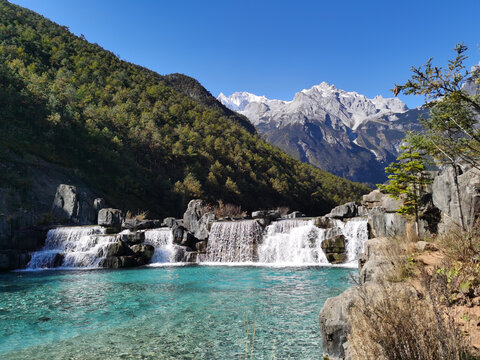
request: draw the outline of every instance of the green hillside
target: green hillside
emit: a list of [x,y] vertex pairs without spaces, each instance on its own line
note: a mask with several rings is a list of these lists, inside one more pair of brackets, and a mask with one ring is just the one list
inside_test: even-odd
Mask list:
[[[58,25],[31,11],[0,0],[0,153],[14,152],[19,158],[31,154],[50,162],[67,168],[91,187],[104,193],[111,204],[126,209],[147,209],[155,216],[178,215],[191,197],[202,197],[213,202],[219,199],[238,204],[249,210],[262,207],[285,206],[312,214],[325,212],[334,205],[358,198],[369,189],[299,162],[260,138],[246,118],[227,109],[216,101],[197,81],[181,74],[162,76],[145,68],[120,60],[115,54],[70,33],[66,27]],[[0,171],[0,187],[20,188],[28,180],[8,177]]]

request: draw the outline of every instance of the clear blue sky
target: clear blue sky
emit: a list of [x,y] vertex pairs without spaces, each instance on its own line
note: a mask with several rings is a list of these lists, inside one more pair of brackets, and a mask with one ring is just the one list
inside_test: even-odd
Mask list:
[[[290,100],[297,91],[325,81],[349,91],[357,91],[369,97],[377,95],[391,96],[388,89],[408,79],[411,65],[421,65],[432,55],[439,64],[443,64],[453,54],[451,50],[458,41],[470,46],[468,66],[480,62],[480,0],[347,0],[343,1],[323,0],[272,1],[188,0],[13,0],[12,2],[33,10],[68,28],[77,35],[83,34],[91,42],[95,42],[126,60],[165,74],[179,72],[196,78],[215,96],[222,92],[228,95],[235,91],[247,91],[272,98]],[[402,97],[412,107],[421,104],[421,99]]]

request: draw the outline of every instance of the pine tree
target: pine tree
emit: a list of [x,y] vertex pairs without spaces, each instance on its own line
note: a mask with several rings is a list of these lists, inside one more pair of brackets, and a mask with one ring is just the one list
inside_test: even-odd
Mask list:
[[426,171],[426,159],[425,154],[420,151],[412,144],[406,142],[400,147],[401,151],[395,162],[392,163],[385,169],[388,174],[389,182],[386,184],[379,184],[378,188],[383,191],[387,192],[393,198],[403,200],[403,205],[396,211],[402,214],[409,215],[414,215],[417,235],[419,234],[419,228],[418,224],[419,218],[419,210],[422,196],[425,192],[425,186],[432,182]]

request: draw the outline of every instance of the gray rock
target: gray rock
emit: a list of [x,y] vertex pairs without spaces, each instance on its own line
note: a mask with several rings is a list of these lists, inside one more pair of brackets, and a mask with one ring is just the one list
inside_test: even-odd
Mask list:
[[366,207],[371,209],[375,207],[381,206],[382,200],[386,195],[381,192],[380,190],[376,189],[369,193],[370,194],[363,195],[362,201],[362,205]]
[[319,315],[319,319],[322,341],[323,353],[331,359],[343,359],[345,355],[344,345],[347,341],[347,337],[350,331],[351,327],[349,323],[348,316],[349,311],[358,295],[359,291],[357,287],[352,287],[336,297],[328,298],[324,304]]
[[191,200],[188,205],[187,209],[183,217],[183,224],[185,228],[199,240],[207,240],[209,233],[209,227],[211,223],[215,220],[215,214],[207,212],[207,203],[203,200]]
[[120,236],[121,240],[127,244],[128,245],[140,244],[141,243],[145,241],[145,233],[142,231],[132,231],[128,233],[122,233]]
[[121,227],[123,218],[122,211],[118,209],[108,208],[104,208],[106,209],[101,209],[98,214],[98,225],[106,227],[116,227],[120,228]]
[[130,247],[130,248],[135,254],[136,255],[142,257],[145,261],[146,263],[150,261],[153,256],[154,255],[155,249],[152,245],[146,244],[137,244]]
[[180,222],[184,223],[183,222],[182,220],[178,220],[173,217],[168,217],[164,219],[163,220],[161,226],[166,227],[172,228],[173,227],[177,225],[181,225]]
[[433,195],[432,199],[435,206],[442,211],[442,222],[437,231],[442,232],[460,227],[462,222],[460,215],[460,208],[459,204],[461,204],[463,215],[463,220],[466,227],[470,228],[474,225],[480,214],[480,171],[473,168],[458,176],[458,180],[460,192],[460,199],[458,199],[456,188],[454,184],[454,172],[452,168],[446,168],[435,178],[432,187],[433,191]]
[[391,259],[385,256],[375,256],[366,261],[360,271],[359,278],[360,284],[364,284],[368,282],[381,283],[387,280],[392,273],[394,269],[394,264]]
[[387,195],[382,198],[380,207],[381,206],[388,213],[395,213],[403,204],[402,200],[397,200]]
[[97,212],[94,206],[94,198],[89,192],[71,185],[60,184],[57,189],[52,206],[51,213],[57,218],[65,222],[80,225],[94,224],[96,219]]
[[415,246],[416,250],[423,252],[424,251],[438,251],[438,247],[435,244],[424,241],[419,241],[415,243]]
[[134,230],[149,229],[158,228],[162,226],[162,221],[158,220],[145,220],[129,219],[125,219],[122,224],[122,228],[125,229]]
[[251,215],[252,219],[255,219],[266,218],[267,214],[267,211],[263,210],[259,210],[257,211],[253,211]]
[[331,212],[326,216],[330,217],[340,219],[356,217],[357,215],[357,208],[358,206],[354,203],[356,202],[350,202],[345,204],[338,206],[331,210]]
[[122,241],[118,240],[119,241],[109,243],[104,246],[103,246],[98,250],[97,255],[99,257],[109,257],[125,255],[127,251]]
[[374,237],[378,237],[391,236],[402,235],[406,233],[407,220],[399,214],[395,213],[386,213],[383,208],[376,207],[371,210],[368,215],[368,219],[371,229],[373,233]]

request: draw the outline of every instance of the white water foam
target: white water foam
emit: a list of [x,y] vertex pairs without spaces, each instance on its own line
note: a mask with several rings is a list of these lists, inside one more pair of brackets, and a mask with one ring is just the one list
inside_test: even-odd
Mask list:
[[267,227],[267,233],[262,243],[258,247],[258,257],[260,263],[292,265],[323,264],[328,264],[328,261],[321,247],[322,242],[325,238],[326,229],[320,229],[314,225],[314,220],[307,220],[293,219],[291,220],[283,220],[275,222]]
[[37,269],[61,267],[72,268],[81,267],[87,268],[98,267],[99,262],[102,258],[103,250],[107,244],[115,241],[115,236],[105,235],[105,228],[98,226],[83,226],[79,227],[63,227],[52,229],[48,231],[44,247],[39,251],[33,253],[27,269]]
[[175,252],[175,247],[173,243],[173,236],[172,232],[170,228],[159,228],[155,229],[145,230],[145,243],[154,246],[155,252],[151,260],[151,264],[155,264],[170,263],[174,262]]
[[224,262],[228,263],[237,262],[255,262],[257,259],[257,253],[256,249],[257,245],[262,239],[263,229],[256,220],[243,220],[241,221],[217,222],[212,224],[207,247],[205,261],[208,262]]

